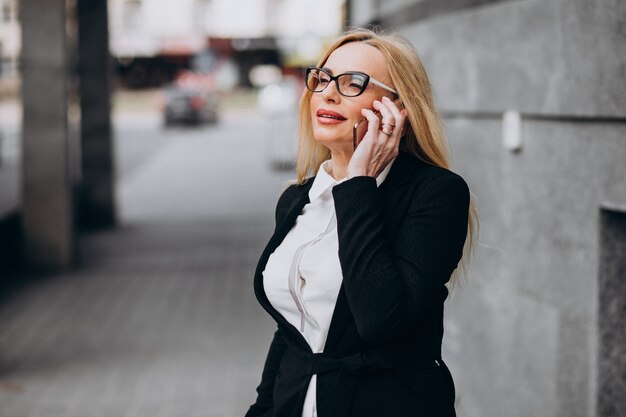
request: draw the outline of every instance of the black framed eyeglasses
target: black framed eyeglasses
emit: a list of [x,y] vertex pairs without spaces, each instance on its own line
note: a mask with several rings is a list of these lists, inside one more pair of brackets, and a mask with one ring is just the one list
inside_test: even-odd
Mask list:
[[354,71],[347,72],[334,76],[328,71],[322,68],[312,67],[308,67],[306,71],[306,86],[309,91],[314,92],[321,92],[326,89],[331,82],[335,81],[336,87],[339,94],[348,97],[354,97],[358,96],[364,92],[370,82],[388,91],[398,95],[396,91],[390,87],[362,72]]

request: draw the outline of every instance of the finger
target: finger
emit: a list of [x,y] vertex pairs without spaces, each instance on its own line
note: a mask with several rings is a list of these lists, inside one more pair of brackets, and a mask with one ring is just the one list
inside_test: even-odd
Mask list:
[[392,125],[387,127],[393,128],[395,125],[395,119],[394,115],[387,105],[382,103],[381,101],[375,100],[373,103],[374,108],[378,110],[381,114],[382,118],[382,127],[385,128],[385,125]]
[[[406,111],[398,109],[397,105],[387,97],[383,97],[382,102],[392,114],[395,119],[395,126],[392,131],[392,135],[390,135],[390,140],[388,140],[385,147],[385,151],[392,157],[396,157],[399,151],[399,147],[404,123]],[[384,124],[382,128],[385,128]]]
[[364,117],[368,120],[368,131],[365,136],[369,134],[373,137],[377,136],[374,132],[378,132],[380,121],[376,114],[372,110],[368,109],[363,109],[361,112]]
[[397,122],[393,124],[395,124],[397,128],[402,125],[404,121],[405,117],[404,113],[406,113],[404,109],[401,111],[394,102],[385,96],[383,97],[382,102],[388,110],[393,115],[393,119]]
[[363,109],[362,114],[368,121],[368,130],[360,143],[366,142],[366,148],[362,148],[368,150],[369,158],[368,164],[373,171],[374,172],[380,164],[382,160],[388,152],[385,149],[386,142],[389,142],[388,138],[379,129],[380,121],[379,116],[374,111],[367,109]]
[[383,102],[387,105],[394,115],[396,119],[396,126],[394,129],[394,137],[395,141],[394,152],[396,152],[400,142],[405,130],[405,123],[407,115],[407,111],[403,108],[399,110],[398,105],[387,97],[383,97]]

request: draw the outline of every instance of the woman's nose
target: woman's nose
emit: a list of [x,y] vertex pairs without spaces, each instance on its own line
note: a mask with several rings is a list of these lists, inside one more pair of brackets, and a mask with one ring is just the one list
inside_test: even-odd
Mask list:
[[321,93],[323,96],[324,101],[338,102],[339,100],[340,94],[339,96],[337,85],[337,81],[333,80]]

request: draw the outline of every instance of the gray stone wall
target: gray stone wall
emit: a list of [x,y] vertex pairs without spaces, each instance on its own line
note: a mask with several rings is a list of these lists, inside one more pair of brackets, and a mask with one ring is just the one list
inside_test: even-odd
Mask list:
[[[611,330],[599,329],[598,311],[609,311],[599,307],[599,274],[605,267],[599,253],[607,234],[601,232],[603,207],[624,213],[626,204],[626,3],[618,0],[591,2],[584,0],[517,0],[486,3],[450,1],[451,9],[446,13],[439,3],[437,13],[429,17],[426,9],[421,18],[392,28],[406,35],[415,45],[431,77],[440,110],[446,115],[445,122],[453,153],[455,169],[468,181],[480,214],[480,238],[470,275],[448,300],[444,354],[457,383],[457,415],[467,417],[527,417],[619,415],[618,408],[601,406],[618,400],[618,393],[599,395],[608,366],[599,367],[602,336]],[[362,25],[378,19],[382,24],[396,22],[413,7],[423,7],[429,0],[396,2],[387,11],[381,1],[372,13],[370,1],[353,1],[353,24]],[[503,147],[502,112],[509,110],[520,111],[522,147],[517,153]],[[357,20],[366,14],[358,7],[369,7],[374,20]],[[622,297],[617,304],[623,306],[626,295],[616,292],[602,297]],[[623,377],[625,370],[613,370],[613,378]]]
[[586,0],[520,0],[501,2],[463,10],[400,28],[414,43],[430,70],[431,80],[436,87],[440,105],[446,110],[497,111],[514,108],[528,113],[612,117],[624,117],[626,112],[626,95],[622,86],[626,71],[626,27],[624,23],[626,4],[620,0],[593,2]]
[[460,416],[595,416],[597,384],[597,285],[599,265],[599,220],[602,207],[626,201],[626,149],[623,129],[612,123],[583,123],[542,120],[523,120],[522,136],[525,143],[520,153],[511,153],[500,146],[502,123],[498,120],[480,120],[457,118],[445,120],[452,143],[456,169],[469,182],[480,214],[481,234],[471,274],[449,303],[446,342],[446,352],[458,384]]

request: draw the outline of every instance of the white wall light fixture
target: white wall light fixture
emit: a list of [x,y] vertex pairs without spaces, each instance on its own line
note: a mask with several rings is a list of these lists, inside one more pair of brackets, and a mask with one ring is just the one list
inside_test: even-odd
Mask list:
[[502,126],[502,143],[504,148],[512,152],[519,152],[522,147],[521,124],[521,114],[517,111],[510,110],[503,113]]

